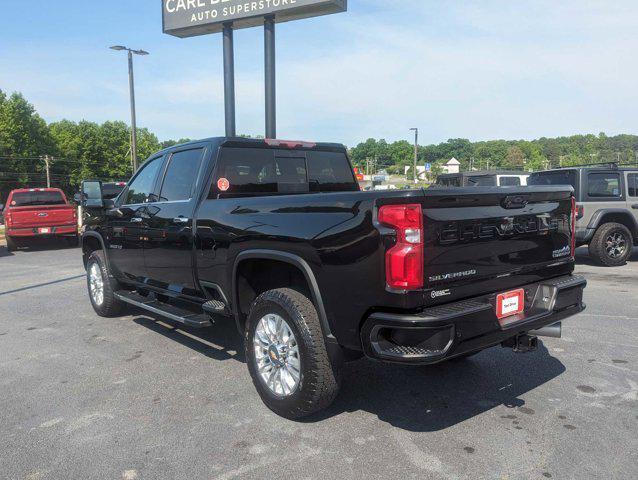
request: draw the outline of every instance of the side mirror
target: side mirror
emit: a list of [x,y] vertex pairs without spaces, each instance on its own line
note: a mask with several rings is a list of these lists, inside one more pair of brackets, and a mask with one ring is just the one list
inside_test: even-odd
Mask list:
[[101,209],[104,208],[104,204],[102,190],[102,181],[82,181],[81,192],[79,195],[79,203],[85,208],[97,208]]

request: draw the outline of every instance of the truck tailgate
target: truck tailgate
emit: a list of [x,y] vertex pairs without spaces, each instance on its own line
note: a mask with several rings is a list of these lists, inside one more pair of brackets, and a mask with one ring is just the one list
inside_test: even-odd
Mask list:
[[560,262],[569,262],[572,255],[571,234],[572,191],[567,187],[516,187],[499,189],[475,187],[453,190],[427,192],[423,203],[425,254],[425,288],[444,288],[448,285],[460,285],[486,279],[501,277],[540,270]]
[[16,207],[10,208],[11,218],[11,228],[31,228],[43,226],[49,226],[72,225],[77,221],[74,215],[75,211],[75,207],[71,205],[40,205],[36,206]]

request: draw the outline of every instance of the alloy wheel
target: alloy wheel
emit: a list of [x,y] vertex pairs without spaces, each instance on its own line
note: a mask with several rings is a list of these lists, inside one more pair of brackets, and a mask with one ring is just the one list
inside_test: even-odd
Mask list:
[[298,343],[292,330],[288,324],[280,315],[271,313],[262,317],[256,326],[253,338],[253,342],[257,371],[260,379],[274,395],[281,397],[286,397],[294,393],[299,386],[301,375],[301,363]]
[[104,302],[104,286],[102,274],[100,266],[96,263],[92,263],[89,269],[89,289],[91,297],[94,303],[99,306]]
[[622,257],[625,253],[627,249],[627,240],[623,234],[618,232],[614,232],[607,236],[605,243],[605,250],[607,254],[610,258],[618,258]]

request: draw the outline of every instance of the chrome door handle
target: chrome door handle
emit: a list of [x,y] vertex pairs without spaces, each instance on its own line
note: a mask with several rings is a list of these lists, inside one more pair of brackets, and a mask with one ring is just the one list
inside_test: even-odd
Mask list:
[[177,217],[173,218],[173,223],[180,224],[184,224],[188,223],[190,219],[185,217]]
[[138,217],[134,217],[130,219],[131,224],[132,223],[140,223],[144,220],[142,218]]

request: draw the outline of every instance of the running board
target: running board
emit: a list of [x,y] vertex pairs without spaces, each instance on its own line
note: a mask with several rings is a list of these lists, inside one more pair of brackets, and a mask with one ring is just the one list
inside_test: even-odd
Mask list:
[[210,327],[212,324],[210,317],[205,314],[197,314],[190,311],[149,298],[130,291],[121,290],[114,293],[115,297],[124,302],[138,307],[190,327],[199,328]]

